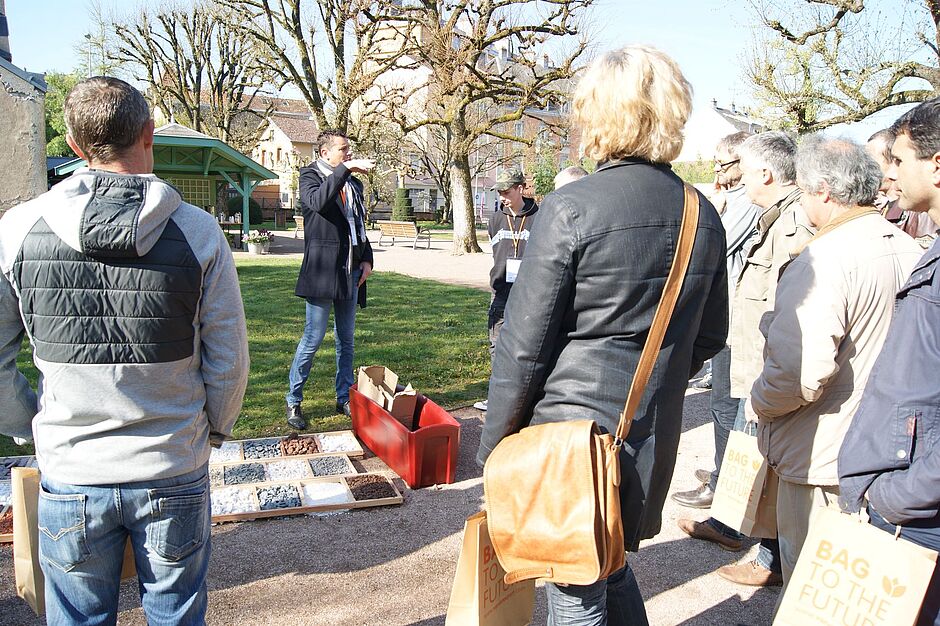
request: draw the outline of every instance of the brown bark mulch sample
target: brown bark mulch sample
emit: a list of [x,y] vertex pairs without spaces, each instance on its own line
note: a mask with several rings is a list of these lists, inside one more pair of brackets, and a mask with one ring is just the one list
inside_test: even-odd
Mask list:
[[296,433],[293,433],[281,441],[281,445],[284,456],[289,456],[313,454],[320,452],[316,439],[312,436],[300,436]]
[[13,512],[11,507],[0,516],[0,534],[11,534],[13,531]]
[[396,492],[386,478],[376,475],[358,475],[360,476],[347,477],[346,481],[355,500],[359,501],[363,500],[378,499],[396,497]]

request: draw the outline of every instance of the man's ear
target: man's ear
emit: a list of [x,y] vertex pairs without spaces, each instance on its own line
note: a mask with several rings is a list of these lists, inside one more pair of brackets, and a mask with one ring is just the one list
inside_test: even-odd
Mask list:
[[930,163],[929,174],[931,182],[935,187],[940,187],[940,152],[937,152],[929,159]]
[[141,132],[140,140],[142,141],[144,149],[149,149],[153,146],[154,140],[155,121],[151,118],[145,125]]
[[75,141],[70,134],[66,134],[66,141],[68,145],[78,157],[86,161],[86,165],[89,161],[87,156],[78,145]]
[[763,184],[768,185],[772,184],[774,181],[772,171],[764,167],[762,170],[762,180]]

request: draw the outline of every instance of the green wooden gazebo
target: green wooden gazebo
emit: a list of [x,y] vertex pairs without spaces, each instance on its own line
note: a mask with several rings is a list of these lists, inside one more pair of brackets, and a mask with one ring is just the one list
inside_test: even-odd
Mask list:
[[[279,178],[276,173],[264,167],[220,140],[211,137],[175,123],[170,123],[155,130],[153,151],[154,157],[154,174],[178,187],[185,201],[208,210],[215,206],[217,182],[224,180],[242,196],[241,226],[244,233],[249,231],[249,196],[260,181]],[[74,159],[55,168],[55,176],[65,176],[87,164],[81,159]]]

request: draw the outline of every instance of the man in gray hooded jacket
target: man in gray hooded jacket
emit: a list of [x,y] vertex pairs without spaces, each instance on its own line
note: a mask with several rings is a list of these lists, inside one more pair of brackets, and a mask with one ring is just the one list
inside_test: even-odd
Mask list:
[[[181,201],[178,191],[153,175],[153,123],[144,97],[126,82],[98,76],[77,84],[64,103],[69,144],[89,165],[41,196],[10,210],[0,222],[0,433],[34,440],[42,478],[39,505],[39,539],[48,624],[115,623],[123,549],[129,536],[134,550],[143,606],[149,623],[204,624],[210,517],[207,470],[210,448],[228,437],[239,413],[247,381],[248,361],[245,319],[234,263],[223,234],[209,213]],[[15,365],[24,334],[28,335],[41,379],[36,394]]]

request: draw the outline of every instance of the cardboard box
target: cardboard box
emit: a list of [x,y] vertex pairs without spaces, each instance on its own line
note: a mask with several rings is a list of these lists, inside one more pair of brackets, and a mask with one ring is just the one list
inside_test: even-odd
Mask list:
[[415,424],[415,411],[417,399],[417,392],[409,385],[402,387],[398,384],[399,376],[390,369],[383,366],[366,366],[359,369],[357,388],[361,394],[365,396],[387,411],[404,426],[410,430],[414,430]]
[[362,441],[412,488],[441,484],[449,484],[455,481],[459,445],[460,425],[448,412],[421,394],[417,394],[416,429],[406,428],[387,411],[366,397],[353,385],[350,389],[351,418],[354,432]]

